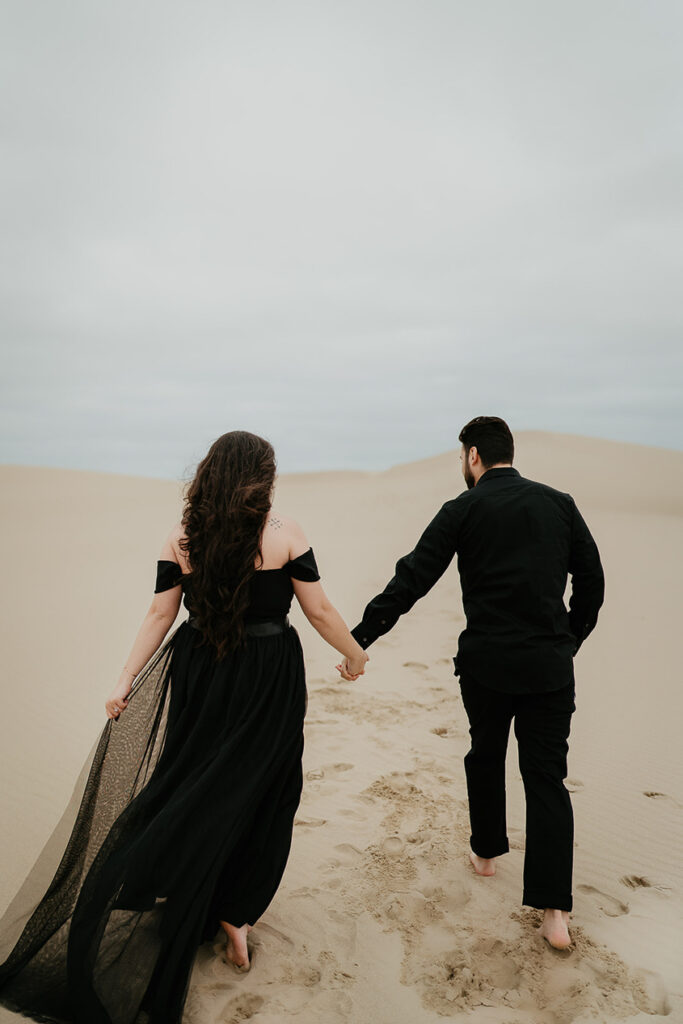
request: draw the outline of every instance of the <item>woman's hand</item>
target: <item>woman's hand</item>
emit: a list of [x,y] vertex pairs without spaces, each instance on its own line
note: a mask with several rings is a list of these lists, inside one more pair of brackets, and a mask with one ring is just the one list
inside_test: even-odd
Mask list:
[[131,687],[131,681],[127,680],[119,683],[105,703],[107,717],[111,719],[117,719],[121,711],[125,710],[128,704],[128,697]]
[[344,658],[342,662],[336,666],[342,677],[348,681],[355,681],[360,675],[364,674],[365,664],[369,661],[369,657],[364,650],[358,656],[351,658]]

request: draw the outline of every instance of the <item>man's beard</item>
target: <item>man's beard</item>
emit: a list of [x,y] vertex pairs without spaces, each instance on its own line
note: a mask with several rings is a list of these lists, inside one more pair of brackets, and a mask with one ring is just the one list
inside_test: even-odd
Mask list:
[[474,488],[476,484],[476,481],[468,464],[466,464],[464,468],[464,478],[468,489]]

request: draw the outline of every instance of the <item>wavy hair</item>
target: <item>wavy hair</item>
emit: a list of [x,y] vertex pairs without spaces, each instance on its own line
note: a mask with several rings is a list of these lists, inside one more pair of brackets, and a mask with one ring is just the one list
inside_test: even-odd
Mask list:
[[274,450],[269,442],[247,431],[231,431],[216,439],[202,460],[186,490],[182,520],[185,535],[179,543],[187,557],[191,574],[191,595],[192,615],[202,638],[216,649],[216,661],[239,647],[245,640],[244,616],[249,603],[249,585],[258,563],[262,564],[261,537],[271,505],[276,467]]

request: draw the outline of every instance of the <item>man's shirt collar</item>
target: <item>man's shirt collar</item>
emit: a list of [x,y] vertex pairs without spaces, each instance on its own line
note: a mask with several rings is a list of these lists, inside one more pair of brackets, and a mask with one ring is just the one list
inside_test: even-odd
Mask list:
[[500,477],[520,477],[520,474],[518,470],[511,466],[507,466],[503,467],[495,467],[485,471],[486,472],[480,477],[476,487],[480,487],[483,482],[488,482],[496,479]]

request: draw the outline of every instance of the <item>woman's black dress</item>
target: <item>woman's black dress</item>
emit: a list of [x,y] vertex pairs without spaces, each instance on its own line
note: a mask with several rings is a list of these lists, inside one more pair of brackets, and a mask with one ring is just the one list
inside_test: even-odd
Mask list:
[[[268,635],[249,635],[241,648],[215,663],[213,650],[185,620],[163,644],[135,682],[126,710],[115,720],[108,720],[84,767],[69,807],[0,924],[0,1004],[35,1020],[57,1024],[173,1024],[180,1021],[197,946],[215,937],[221,919],[237,926],[256,923],[276,893],[290,851],[293,820],[302,789],[303,727],[307,701],[303,656],[298,634],[285,620],[293,597],[292,577],[308,581],[320,579],[311,549],[280,569],[257,571],[252,580],[247,626]],[[191,615],[191,575],[183,576],[177,562],[159,561],[156,592],[182,583],[185,605]]]

